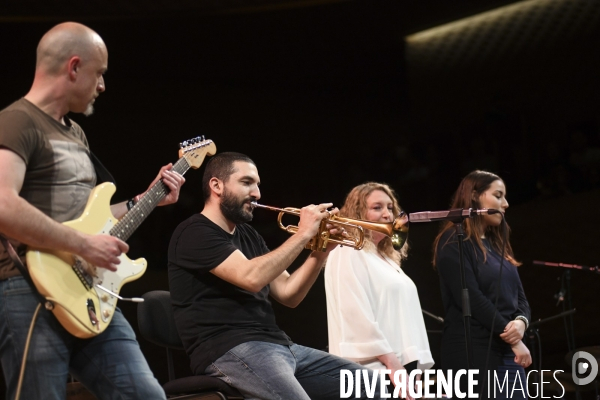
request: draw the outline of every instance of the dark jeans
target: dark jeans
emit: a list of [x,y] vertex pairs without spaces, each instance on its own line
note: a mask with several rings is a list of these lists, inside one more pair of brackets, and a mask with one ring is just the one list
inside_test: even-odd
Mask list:
[[[206,368],[205,374],[217,377],[239,390],[243,394],[245,399],[278,400],[336,400],[340,398],[340,370],[345,369],[353,371],[364,367],[348,360],[317,350],[295,344],[289,346],[257,341],[252,341],[236,346]],[[372,398],[379,399],[380,395],[379,387],[375,388],[374,396],[368,398],[364,386],[361,391],[362,399]],[[367,370],[370,377],[374,372]]]
[[[28,354],[23,384],[20,398],[24,400],[65,400],[67,381],[69,373],[82,383],[99,399],[125,399],[164,400],[166,396],[162,388],[153,375],[140,349],[131,326],[117,309],[109,326],[103,333],[90,339],[79,339],[71,335],[61,326],[52,313],[42,307],[39,312],[34,327]],[[33,295],[29,286],[21,276],[0,281],[0,355],[7,388],[6,399],[14,399],[26,338],[35,309],[39,303]]]

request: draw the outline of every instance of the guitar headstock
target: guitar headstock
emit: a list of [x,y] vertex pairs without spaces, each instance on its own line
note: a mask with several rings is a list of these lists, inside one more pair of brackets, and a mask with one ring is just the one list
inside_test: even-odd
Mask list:
[[198,169],[202,164],[206,155],[213,156],[216,152],[216,146],[213,141],[202,136],[199,136],[180,143],[179,157],[185,157],[191,168]]

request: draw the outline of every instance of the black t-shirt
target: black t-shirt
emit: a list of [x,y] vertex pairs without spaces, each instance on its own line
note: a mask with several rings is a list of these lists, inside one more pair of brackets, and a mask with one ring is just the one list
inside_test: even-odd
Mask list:
[[237,226],[233,235],[229,234],[202,214],[195,214],[180,224],[173,233],[169,246],[168,259],[168,268],[171,297],[177,329],[191,361],[192,370],[196,374],[203,374],[207,366],[235,346],[250,341],[262,341],[290,345],[290,338],[277,326],[272,306],[268,297],[270,290],[268,285],[257,293],[247,291],[225,281],[210,272],[230,256],[235,250],[239,250],[249,259],[268,253],[269,250],[261,236],[250,225],[242,224]]

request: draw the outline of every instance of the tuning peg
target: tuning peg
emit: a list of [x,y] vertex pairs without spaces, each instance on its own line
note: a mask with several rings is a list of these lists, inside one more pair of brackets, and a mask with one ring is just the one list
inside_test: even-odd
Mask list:
[[206,136],[202,135],[202,139],[200,140],[205,141],[205,137]]

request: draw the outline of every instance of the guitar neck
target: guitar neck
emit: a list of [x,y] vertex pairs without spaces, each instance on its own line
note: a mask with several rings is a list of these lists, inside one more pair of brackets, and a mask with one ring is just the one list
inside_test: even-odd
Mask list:
[[[116,223],[110,231],[110,235],[125,241],[129,238],[165,196],[169,193],[169,190],[161,178],[157,183],[154,184],[134,206],[124,216],[118,223]],[[172,171],[176,172],[183,176],[189,170],[190,166],[185,157],[181,157],[173,166]]]

